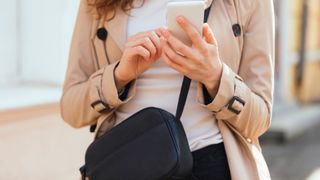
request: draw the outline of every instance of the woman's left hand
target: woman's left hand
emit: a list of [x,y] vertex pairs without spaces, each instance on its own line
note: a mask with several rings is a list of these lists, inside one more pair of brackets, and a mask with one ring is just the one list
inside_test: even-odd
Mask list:
[[205,85],[209,93],[214,98],[218,90],[222,73],[222,68],[223,66],[219,56],[218,47],[216,40],[211,29],[208,24],[205,23],[203,26],[203,38],[201,35],[192,24],[188,22],[188,20],[181,16],[177,18],[177,21],[182,28],[188,35],[192,42],[192,47],[187,46],[170,33],[167,29],[163,28],[161,30],[162,35],[161,39],[162,47],[162,56],[167,65],[168,65],[189,78],[200,82]]

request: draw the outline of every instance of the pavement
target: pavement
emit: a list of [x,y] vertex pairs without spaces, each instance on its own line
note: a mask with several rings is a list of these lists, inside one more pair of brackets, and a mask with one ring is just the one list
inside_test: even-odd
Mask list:
[[0,180],[71,180],[80,179],[79,168],[84,162],[84,154],[86,149],[93,137],[87,128],[78,130],[75,130],[68,126],[60,117],[57,103],[53,105],[14,110],[7,112],[0,112],[0,168]]
[[276,139],[266,139],[262,140],[262,149],[271,173],[272,179],[275,180],[320,180],[320,125],[310,128],[302,134],[289,141],[276,141]]
[[315,126],[320,125],[320,104],[315,104],[301,105],[297,103],[283,104],[285,105],[278,105],[281,103],[277,103],[274,109],[272,121],[271,126],[268,131],[268,132],[263,135],[262,139],[275,139],[279,141],[283,141],[284,142],[293,140],[298,137],[304,134]]

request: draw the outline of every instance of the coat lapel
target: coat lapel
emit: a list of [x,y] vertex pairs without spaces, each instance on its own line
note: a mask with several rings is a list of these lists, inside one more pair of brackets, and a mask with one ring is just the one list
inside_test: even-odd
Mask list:
[[114,40],[119,47],[123,52],[125,44],[127,37],[127,31],[128,17],[129,17],[127,13],[122,11],[118,9],[116,14],[114,18],[113,19],[109,21],[105,21],[105,26],[109,34]]

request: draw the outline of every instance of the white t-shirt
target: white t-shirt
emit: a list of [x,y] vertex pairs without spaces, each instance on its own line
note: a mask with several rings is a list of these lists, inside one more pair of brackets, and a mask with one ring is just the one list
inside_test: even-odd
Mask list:
[[[176,109],[181,86],[182,85],[183,75],[166,65],[161,57],[152,67],[139,76],[137,80],[136,95],[130,101],[119,108],[116,113],[116,123],[119,123],[133,114],[142,109],[151,106],[161,108],[175,114]],[[192,81],[187,100],[184,111],[181,118],[182,123],[185,129],[191,151],[194,151],[212,144],[216,144],[222,142],[222,137],[218,128],[216,120],[212,113],[206,108],[201,106],[197,101],[197,81]],[[166,17],[165,19],[166,6],[169,0],[146,0],[144,5],[140,8],[136,8],[131,10],[128,23],[127,36],[128,37],[137,33],[154,29],[166,25]]]

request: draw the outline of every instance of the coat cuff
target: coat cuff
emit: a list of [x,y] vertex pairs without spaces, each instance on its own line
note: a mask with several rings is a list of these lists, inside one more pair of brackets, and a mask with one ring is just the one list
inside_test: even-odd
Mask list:
[[236,77],[237,75],[225,64],[223,64],[223,69],[218,91],[216,95],[213,99],[211,103],[207,104],[205,104],[205,98],[203,94],[203,88],[204,88],[200,82],[198,85],[198,101],[202,106],[207,108],[211,111],[215,113],[217,113],[227,106],[230,101],[234,96],[236,83],[235,84]]
[[115,62],[117,63],[114,63],[105,67],[102,77],[101,85],[102,95],[103,98],[110,108],[116,108],[123,104],[127,103],[130,99],[132,99],[135,94],[136,88],[136,80],[134,80],[130,82],[130,86],[127,93],[127,97],[123,100],[120,99],[118,91],[116,87],[115,79],[114,75],[114,71],[117,66],[119,62]]

